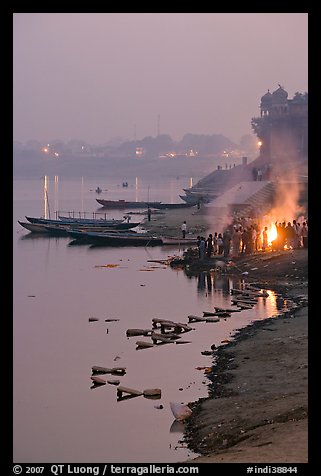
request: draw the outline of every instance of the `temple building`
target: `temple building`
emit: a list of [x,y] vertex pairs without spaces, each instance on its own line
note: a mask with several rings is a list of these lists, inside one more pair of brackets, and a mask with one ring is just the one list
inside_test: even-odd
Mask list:
[[252,118],[251,125],[260,142],[260,157],[265,160],[272,163],[277,162],[285,158],[298,160],[307,159],[308,153],[308,93],[303,93],[296,92],[293,98],[289,100],[287,91],[280,85],[272,94],[269,90],[261,97],[260,110],[260,117]]

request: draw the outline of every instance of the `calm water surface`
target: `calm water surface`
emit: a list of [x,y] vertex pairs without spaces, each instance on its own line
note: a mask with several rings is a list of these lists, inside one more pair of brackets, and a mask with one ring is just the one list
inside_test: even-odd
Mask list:
[[[257,319],[262,319],[275,313],[281,305],[273,292],[249,311],[243,311],[217,323],[192,323],[194,330],[182,336],[191,343],[161,345],[136,351],[136,340],[150,340],[146,337],[126,337],[127,328],[151,328],[151,319],[155,317],[188,323],[188,315],[202,315],[203,311],[213,311],[213,305],[231,307],[229,288],[240,286],[241,282],[209,273],[190,278],[181,270],[175,270],[152,261],[182,254],[183,250],[175,247],[106,247],[72,246],[68,237],[43,237],[30,233],[18,224],[17,220],[25,221],[25,215],[40,216],[44,214],[44,180],[14,180],[13,214],[13,265],[14,419],[13,428],[14,462],[104,463],[160,463],[181,462],[196,456],[183,443],[183,425],[175,421],[168,402],[191,402],[208,395],[206,375],[196,367],[210,366],[213,359],[200,353],[230,336],[238,329]],[[182,189],[191,185],[188,181],[179,179],[163,183],[145,183],[140,179],[134,180],[126,190],[116,182],[64,181],[52,178],[47,183],[50,211],[53,216],[54,210],[97,212],[102,210],[95,200],[98,196],[94,191],[98,185],[105,191],[98,197],[116,199],[158,200],[178,202]],[[108,367],[125,366],[127,374],[117,377],[108,375],[102,377],[119,378],[122,385],[139,390],[161,388],[161,398],[156,400],[139,397],[117,401],[117,386],[109,384],[92,389],[91,370],[93,364]],[[124,213],[110,211],[107,216],[117,218]],[[89,317],[97,317],[99,321],[89,323]],[[104,319],[116,319],[108,323]]]

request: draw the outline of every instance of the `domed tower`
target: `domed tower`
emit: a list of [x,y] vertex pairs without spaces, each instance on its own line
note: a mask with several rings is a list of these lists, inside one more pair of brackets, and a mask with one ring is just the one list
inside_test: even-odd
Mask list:
[[260,106],[261,112],[261,117],[265,117],[269,115],[272,104],[272,95],[268,88],[268,92],[261,97],[261,102]]
[[279,87],[272,94],[272,99],[271,112],[274,116],[278,116],[287,114],[288,112],[288,94],[280,84],[279,83]]

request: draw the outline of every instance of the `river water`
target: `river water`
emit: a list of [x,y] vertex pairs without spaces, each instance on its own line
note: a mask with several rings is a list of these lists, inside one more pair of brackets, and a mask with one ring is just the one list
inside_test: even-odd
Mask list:
[[[165,202],[178,202],[182,189],[193,185],[192,179],[175,179],[162,182],[148,183],[140,178],[133,179],[125,189],[119,181],[61,180],[57,177],[14,181],[13,196],[13,448],[14,462],[19,463],[165,463],[182,462],[197,456],[184,445],[183,424],[175,421],[169,402],[189,403],[208,395],[208,381],[202,367],[211,366],[212,357],[201,354],[213,345],[220,345],[222,340],[231,338],[236,330],[257,319],[263,319],[276,313],[281,304],[272,291],[252,309],[239,312],[217,323],[192,323],[193,330],[183,335],[186,344],[167,344],[136,350],[136,340],[150,340],[146,337],[126,337],[126,330],[130,328],[150,329],[154,317],[188,323],[188,315],[202,316],[203,311],[214,311],[214,306],[231,307],[229,289],[241,286],[241,281],[211,273],[202,273],[198,276],[188,277],[183,270],[172,269],[155,261],[184,253],[179,247],[110,247],[70,246],[71,239],[64,237],[47,237],[30,233],[19,225],[18,220],[26,221],[24,215],[39,216],[59,210],[93,213],[103,211],[95,199],[161,200]],[[126,367],[125,376],[102,376],[120,380],[121,385],[141,391],[156,388],[161,389],[161,398],[152,399],[142,396],[121,400],[117,400],[117,386],[110,384],[92,388],[91,369],[94,365],[109,367]],[[109,211],[108,217],[118,218],[124,211]],[[94,192],[98,185],[104,190],[99,196]],[[98,321],[90,322],[89,317],[96,317]]]

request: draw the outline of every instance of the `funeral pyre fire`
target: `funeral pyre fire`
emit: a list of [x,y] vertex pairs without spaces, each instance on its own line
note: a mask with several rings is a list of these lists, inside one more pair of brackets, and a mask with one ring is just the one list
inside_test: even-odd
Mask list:
[[[287,182],[281,182],[277,184],[274,205],[273,209],[266,215],[262,217],[261,224],[262,230],[267,226],[268,245],[275,249],[288,249],[298,247],[301,240],[301,232],[303,223],[306,222],[303,208],[299,205],[300,189],[300,185],[297,180],[292,180],[291,183]],[[296,234],[300,238],[295,238]]]

